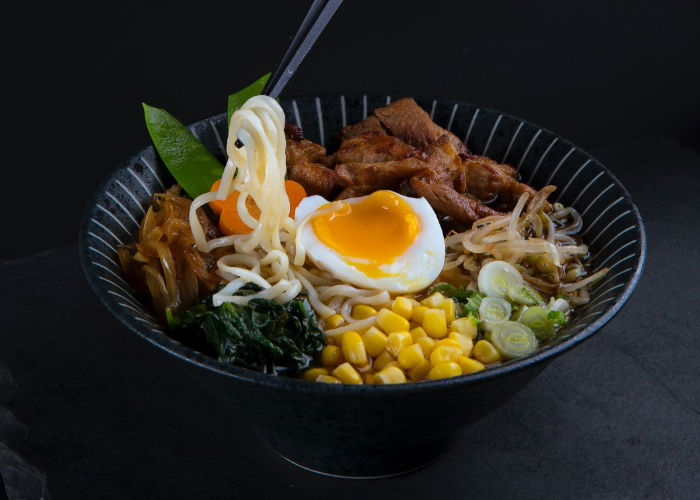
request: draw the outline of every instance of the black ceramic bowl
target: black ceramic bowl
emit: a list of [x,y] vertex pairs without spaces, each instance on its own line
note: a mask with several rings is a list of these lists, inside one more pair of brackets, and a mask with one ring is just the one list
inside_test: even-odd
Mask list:
[[[537,188],[550,184],[560,186],[551,199],[573,206],[584,216],[584,236],[591,249],[593,268],[609,267],[608,275],[592,288],[591,300],[562,332],[558,342],[525,359],[509,362],[473,375],[435,381],[392,386],[356,386],[323,384],[267,375],[221,363],[171,339],[156,319],[144,308],[123,278],[114,252],[118,246],[133,240],[151,195],[174,183],[152,147],[144,149],[114,171],[97,191],[86,210],[80,234],[81,259],[87,278],[102,303],[129,329],[174,358],[218,397],[224,411],[246,411],[273,448],[284,458],[302,467],[328,474],[361,477],[387,476],[408,471],[435,460],[443,451],[450,436],[511,398],[545,368],[550,361],[593,335],[615,315],[629,297],[641,274],[645,256],[645,235],[640,215],[626,190],[608,169],[582,150],[545,129],[506,114],[465,103],[417,99],[438,123],[464,139],[470,150],[519,167],[523,180]],[[281,99],[288,121],[298,124],[309,139],[333,148],[342,125],[363,119],[375,108],[387,104],[392,98],[384,94],[345,94]],[[195,123],[189,128],[223,160],[226,134],[225,114]]]

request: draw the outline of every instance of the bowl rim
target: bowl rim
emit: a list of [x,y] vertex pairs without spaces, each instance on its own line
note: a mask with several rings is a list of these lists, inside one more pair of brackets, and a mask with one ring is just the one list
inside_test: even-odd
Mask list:
[[[481,110],[496,113],[537,127],[544,132],[551,134],[564,144],[583,153],[599,166],[608,177],[620,190],[625,201],[629,203],[639,234],[639,255],[635,262],[635,270],[628,280],[621,295],[608,307],[607,311],[580,331],[560,343],[542,349],[527,357],[509,361],[498,366],[467,375],[437,380],[388,385],[375,385],[323,384],[292,377],[276,376],[225,363],[205,355],[175,340],[165,333],[138,326],[132,321],[126,321],[128,314],[116,307],[116,301],[110,298],[89,265],[90,260],[87,255],[87,229],[90,223],[90,214],[98,198],[113,181],[119,171],[127,167],[132,159],[154,149],[152,145],[138,151],[109,172],[99,184],[87,202],[81,220],[78,238],[79,256],[85,277],[100,301],[120,323],[151,344],[180,360],[204,370],[231,378],[243,383],[250,383],[272,388],[320,394],[407,394],[449,389],[459,386],[468,386],[515,374],[549,361],[587,340],[596,333],[616,315],[628,300],[638,283],[645,265],[647,250],[647,237],[641,214],[628,191],[611,170],[591,154],[550,130],[537,124],[510,114],[460,100],[420,96],[413,96],[417,100],[427,101],[433,100],[450,105],[460,104],[476,107]],[[285,96],[280,99],[287,101],[317,97],[362,97],[392,96],[393,94],[379,91],[353,92],[330,92]],[[186,125],[190,129],[202,122],[219,118],[226,113],[219,113]]]

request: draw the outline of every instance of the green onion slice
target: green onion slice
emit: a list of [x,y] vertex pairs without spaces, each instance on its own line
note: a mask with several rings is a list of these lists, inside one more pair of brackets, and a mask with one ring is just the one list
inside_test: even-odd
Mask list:
[[480,320],[490,323],[497,323],[505,321],[511,316],[511,307],[510,303],[503,299],[495,297],[485,297],[481,302],[479,309]]
[[557,326],[565,325],[566,321],[566,317],[563,312],[557,310],[553,310],[549,312],[548,317],[553,324]]
[[529,307],[519,318],[521,322],[534,332],[535,336],[540,340],[546,339],[554,333],[555,325],[549,316],[549,311],[544,307],[536,306],[534,307]]
[[534,332],[527,326],[521,323],[513,321],[506,321],[498,324],[490,331],[489,336],[491,342],[504,359],[511,359],[520,358],[531,354],[538,348],[538,342]]
[[520,286],[513,286],[508,288],[506,292],[506,298],[515,303],[529,306],[536,305],[540,305],[544,303],[544,301],[539,293],[533,288],[527,285]]
[[479,291],[489,296],[501,298],[505,298],[508,288],[523,285],[524,281],[521,275],[514,266],[504,261],[492,261],[481,268],[478,277],[478,283]]

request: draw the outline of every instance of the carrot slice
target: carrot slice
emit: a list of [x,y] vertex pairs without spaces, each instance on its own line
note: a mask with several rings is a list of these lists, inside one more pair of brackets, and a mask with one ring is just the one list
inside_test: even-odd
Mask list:
[[[225,200],[215,200],[208,203],[210,207],[216,214],[221,214],[224,206]],[[221,179],[214,182],[209,191],[213,192],[217,191],[221,183]]]
[[302,185],[294,181],[290,180],[285,180],[285,190],[289,199],[290,205],[290,217],[294,218],[296,209],[299,204],[307,195]]
[[[248,234],[253,230],[245,224],[241,219],[237,210],[237,204],[240,192],[236,191],[232,191],[226,198],[219,220],[219,227],[222,233],[226,235],[239,234]],[[251,197],[247,197],[246,202],[246,206],[250,215],[256,218],[260,217],[260,211]]]
[[[225,200],[215,200],[209,203],[209,205],[215,213],[220,214],[219,223],[219,228],[223,234],[227,235],[238,234],[248,234],[253,230],[240,219],[237,209],[238,198],[240,193],[237,191],[232,191]],[[301,200],[307,196],[305,190],[299,183],[289,180],[285,180],[285,190],[290,202],[290,216],[294,217],[295,211]],[[260,217],[260,211],[251,197],[247,197],[246,206],[251,215],[256,218]],[[220,179],[211,186],[210,192],[217,190],[220,184]]]

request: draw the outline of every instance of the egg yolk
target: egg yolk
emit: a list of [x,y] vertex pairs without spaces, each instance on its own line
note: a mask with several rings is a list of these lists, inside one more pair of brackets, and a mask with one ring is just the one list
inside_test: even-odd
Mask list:
[[410,205],[398,195],[390,191],[377,191],[355,203],[342,202],[338,209],[321,213],[313,217],[311,222],[314,233],[323,244],[349,259],[348,263],[355,267],[368,277],[375,278],[391,276],[381,270],[381,266],[393,263],[396,258],[404,254],[416,238],[420,231],[420,222]]

